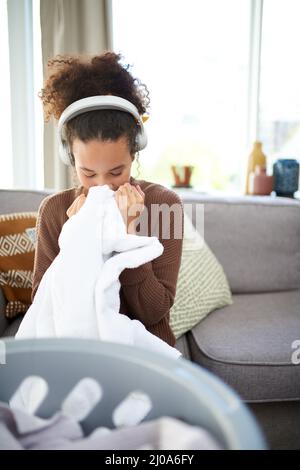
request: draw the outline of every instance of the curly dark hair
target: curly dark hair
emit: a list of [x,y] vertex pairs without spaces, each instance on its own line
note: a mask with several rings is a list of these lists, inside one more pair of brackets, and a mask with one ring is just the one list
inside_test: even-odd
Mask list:
[[[111,52],[106,52],[100,55],[92,56],[82,56],[58,55],[47,62],[49,75],[39,95],[43,102],[46,123],[52,117],[59,119],[64,109],[76,100],[96,95],[113,95],[121,97],[129,101],[135,105],[141,115],[147,112],[150,102],[148,88],[129,72],[130,65],[121,65],[122,55]],[[127,137],[130,152],[133,158],[136,152],[136,138],[138,127],[133,116],[125,112],[113,110],[97,110],[84,113],[68,121],[66,125],[66,135],[71,149],[74,138],[78,138],[84,142],[97,138],[114,141],[123,136]],[[71,161],[74,166],[74,156]]]

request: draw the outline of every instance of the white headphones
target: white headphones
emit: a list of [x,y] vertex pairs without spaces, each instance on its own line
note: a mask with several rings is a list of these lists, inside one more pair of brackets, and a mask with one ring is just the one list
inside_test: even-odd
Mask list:
[[98,95],[84,98],[74,102],[65,109],[61,115],[58,124],[57,130],[59,153],[60,157],[65,164],[71,165],[70,151],[65,132],[64,125],[70,120],[76,116],[84,113],[90,111],[105,109],[121,110],[130,113],[136,120],[139,129],[136,142],[137,150],[141,150],[145,148],[147,144],[147,136],[144,127],[143,121],[136,107],[129,101],[120,97],[109,95]]

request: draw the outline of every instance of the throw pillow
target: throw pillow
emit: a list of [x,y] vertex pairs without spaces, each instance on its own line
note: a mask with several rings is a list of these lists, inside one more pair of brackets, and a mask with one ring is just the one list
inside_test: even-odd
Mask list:
[[226,276],[222,267],[200,234],[194,227],[187,214],[184,214],[184,233],[182,257],[177,284],[177,289],[174,303],[170,311],[170,325],[176,338],[178,338],[192,328],[214,310],[232,304],[232,298],[230,288]]
[[8,318],[14,317],[20,313],[25,313],[31,304],[31,297],[33,270],[35,246],[35,229],[37,214],[36,212],[25,212],[2,215],[0,215],[0,284],[7,302],[5,314]]

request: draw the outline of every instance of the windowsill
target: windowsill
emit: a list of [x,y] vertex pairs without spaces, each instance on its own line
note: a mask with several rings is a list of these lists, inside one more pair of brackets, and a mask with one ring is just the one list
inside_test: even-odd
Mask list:
[[[199,195],[208,196],[231,197],[248,197],[248,196],[240,192],[236,191],[225,191],[210,189],[205,190],[202,188],[197,187],[185,188],[169,186],[170,189],[174,191],[181,196],[188,196]],[[276,194],[274,191],[269,195],[257,195],[257,197],[263,198],[264,197],[268,197],[277,198]],[[300,200],[300,190],[294,194],[294,198],[290,198],[296,200]],[[249,197],[255,197],[256,195],[249,195]]]

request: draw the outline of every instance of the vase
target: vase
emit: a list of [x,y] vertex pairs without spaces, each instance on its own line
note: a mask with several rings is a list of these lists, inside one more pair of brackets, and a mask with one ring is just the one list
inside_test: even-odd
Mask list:
[[256,166],[263,167],[267,166],[266,165],[266,155],[263,153],[262,148],[262,143],[259,141],[255,141],[253,145],[253,149],[248,158],[248,165],[246,179],[246,183],[245,194],[250,194],[250,189],[249,185],[250,181],[250,174],[255,171]]
[[278,159],[273,166],[274,184],[273,188],[277,196],[290,197],[294,197],[294,192],[298,191],[299,181],[299,162],[295,159]]

